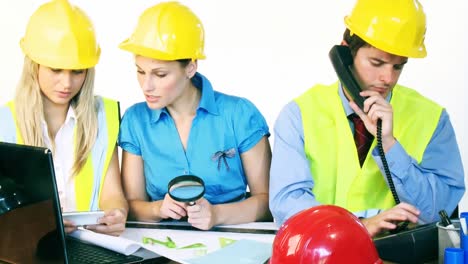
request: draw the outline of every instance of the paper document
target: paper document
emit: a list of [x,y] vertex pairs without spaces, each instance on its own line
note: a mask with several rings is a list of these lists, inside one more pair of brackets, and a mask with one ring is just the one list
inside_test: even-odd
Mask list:
[[[165,257],[183,264],[202,263],[221,263],[226,264],[225,260],[222,262],[216,261],[218,255],[233,256],[234,263],[262,263],[266,261],[271,254],[272,243],[275,235],[268,234],[234,233],[228,232],[196,231],[185,230],[163,229],[131,228],[126,228],[122,236],[137,242],[141,242],[143,247]],[[245,259],[249,259],[256,262],[238,262]],[[263,261],[258,262],[257,259],[262,259]]]
[[84,229],[80,228],[69,235],[80,240],[117,252],[128,256],[136,252],[140,247],[141,249],[141,244],[137,242],[123,238],[124,237],[117,237],[98,233]]
[[251,240],[242,239],[235,242],[223,248],[201,257],[196,258],[187,260],[188,263],[193,264],[216,264],[220,263],[227,264],[259,264],[264,263],[268,260],[271,255],[272,249],[272,245],[268,243]]

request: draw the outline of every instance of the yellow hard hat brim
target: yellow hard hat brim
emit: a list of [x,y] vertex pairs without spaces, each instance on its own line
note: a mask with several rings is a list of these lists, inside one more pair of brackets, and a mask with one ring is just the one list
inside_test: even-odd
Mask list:
[[204,55],[200,55],[194,58],[184,56],[178,57],[174,57],[174,55],[163,52],[159,50],[152,49],[136,44],[129,38],[122,42],[119,46],[121,49],[132,53],[136,55],[138,55],[154,59],[161,60],[169,61],[183,59],[204,59],[207,57]]
[[94,56],[90,57],[89,56],[76,58],[73,56],[66,57],[61,55],[57,53],[55,57],[52,57],[51,54],[48,54],[36,52],[30,52],[31,48],[27,48],[23,37],[20,41],[20,47],[25,55],[27,55],[31,60],[40,65],[43,65],[52,68],[56,69],[79,70],[91,68],[95,67],[98,62],[100,57],[101,51],[100,47],[98,46]]

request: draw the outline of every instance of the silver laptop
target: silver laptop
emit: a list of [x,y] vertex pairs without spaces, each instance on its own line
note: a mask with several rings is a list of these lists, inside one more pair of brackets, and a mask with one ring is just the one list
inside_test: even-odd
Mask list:
[[133,263],[154,263],[153,261],[134,255],[127,256],[93,245],[82,242],[66,235],[64,230],[51,152],[49,149],[0,142],[0,263]]

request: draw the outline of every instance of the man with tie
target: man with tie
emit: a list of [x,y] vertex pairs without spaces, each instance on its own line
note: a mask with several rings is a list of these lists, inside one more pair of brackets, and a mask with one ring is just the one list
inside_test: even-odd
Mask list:
[[[270,209],[279,225],[298,212],[320,204],[331,204],[340,206],[352,212],[361,219],[372,237],[383,231],[396,229],[399,222],[428,223],[438,221],[438,211],[443,209],[450,213],[454,211],[465,190],[463,167],[453,128],[446,110],[441,106],[411,89],[397,84],[400,75],[409,58],[422,58],[426,56],[424,41],[426,29],[426,16],[419,1],[407,0],[390,1],[382,0],[357,0],[353,10],[345,19],[346,28],[341,45],[349,47],[352,58],[355,77],[361,85],[360,96],[365,97],[363,109],[359,108],[341,81],[330,85],[316,85],[295,99],[283,108],[275,124],[275,137],[270,177]],[[383,158],[379,155],[376,139],[378,119],[381,124],[381,146],[387,161],[390,181],[386,177]]]

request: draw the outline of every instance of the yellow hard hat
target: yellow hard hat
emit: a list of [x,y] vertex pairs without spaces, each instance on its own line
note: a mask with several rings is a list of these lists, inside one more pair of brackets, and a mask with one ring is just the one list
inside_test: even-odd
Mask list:
[[350,15],[345,17],[345,24],[352,34],[355,34],[371,45],[386,52],[397,55],[406,57],[421,58],[426,56],[426,49],[424,43],[426,28],[426,17],[421,4],[416,0],[358,0]]
[[23,51],[32,61],[45,66],[58,69],[84,69],[93,67],[97,64],[100,54],[100,48],[96,40],[95,31],[92,23],[88,16],[79,8],[71,5],[67,0],[53,0],[39,7],[31,16],[27,26],[25,36],[20,40],[20,45]]
[[120,48],[138,55],[160,60],[197,59],[204,59],[204,29],[202,24],[198,17],[187,7],[177,2],[163,2],[146,9],[140,17],[136,28],[131,37],[124,41],[119,46]]

